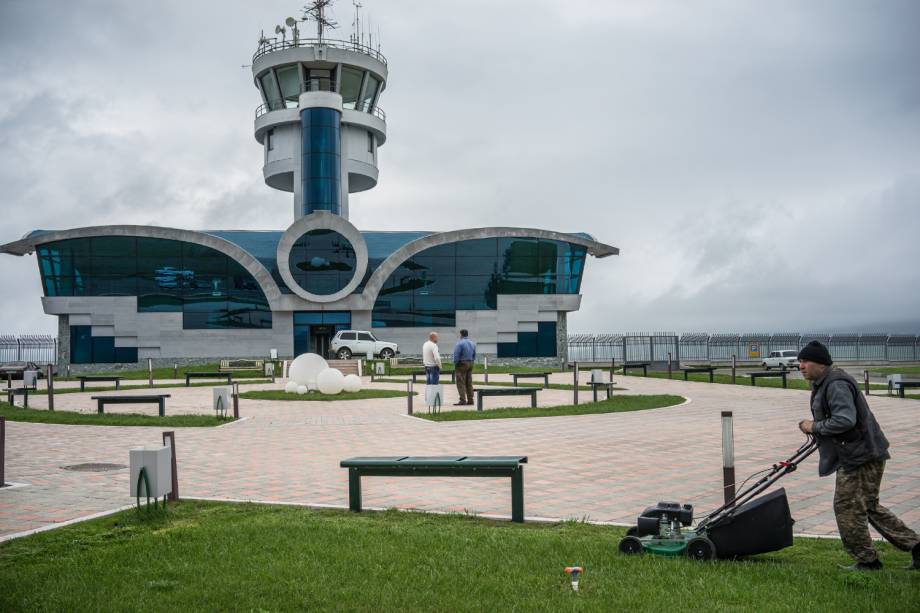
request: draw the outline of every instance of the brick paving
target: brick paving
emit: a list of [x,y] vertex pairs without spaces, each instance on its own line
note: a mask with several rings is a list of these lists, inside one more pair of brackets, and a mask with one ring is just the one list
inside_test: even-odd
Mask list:
[[[630,376],[615,378],[625,394],[680,394],[690,400],[682,406],[618,414],[435,423],[406,415],[406,398],[324,402],[241,401],[241,415],[249,419],[219,428],[176,428],[180,489],[182,496],[347,506],[347,473],[337,465],[342,458],[363,455],[528,455],[530,460],[524,471],[526,516],[544,518],[570,518],[630,524],[642,509],[661,499],[694,503],[699,514],[721,503],[721,450],[720,411],[733,410],[737,474],[740,479],[787,456],[804,441],[795,424],[807,415],[807,391],[664,380]],[[0,489],[0,537],[129,505],[127,469],[101,473],[71,472],[60,467],[87,462],[127,464],[130,447],[160,443],[162,428],[52,425],[7,422],[7,480],[26,486]],[[508,517],[510,513],[510,483],[508,479],[368,478],[363,481],[365,507],[467,512]],[[869,401],[892,444],[892,459],[887,465],[881,500],[913,527],[920,530],[920,401],[874,396]],[[816,454],[780,483],[788,492],[798,534],[836,535],[831,505],[833,478],[818,479]],[[211,387],[159,389],[173,396],[167,402],[167,414],[210,412]],[[95,411],[94,392],[55,396],[56,410]],[[539,395],[540,406],[570,404],[572,391],[544,390]],[[111,405],[105,410],[156,414],[156,405]],[[529,406],[529,397],[490,398],[489,405]],[[447,405],[457,401],[456,388],[445,382]],[[554,374],[551,381],[569,384],[572,374]],[[248,386],[244,389],[277,389],[283,386],[279,383]],[[31,407],[45,407],[44,396],[30,398]],[[375,383],[374,388],[405,389],[402,385]],[[415,397],[416,411],[425,410],[422,396]],[[579,400],[590,403],[591,393],[583,390]],[[510,380],[510,376],[492,375],[490,381]]]

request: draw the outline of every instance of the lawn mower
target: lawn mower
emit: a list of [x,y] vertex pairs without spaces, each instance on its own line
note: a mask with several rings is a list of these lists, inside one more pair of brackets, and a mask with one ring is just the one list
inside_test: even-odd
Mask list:
[[[792,528],[794,521],[791,516],[785,490],[781,488],[755,499],[783,476],[796,470],[797,466],[818,448],[815,436],[809,434],[805,443],[790,457],[748,477],[732,500],[706,515],[693,527],[693,505],[670,502],[659,502],[656,506],[647,508],[619,543],[619,552],[626,554],[641,554],[647,552],[658,555],[671,556],[685,555],[695,560],[730,559],[780,550],[793,544]],[[744,483],[761,473],[767,473],[745,490]]]

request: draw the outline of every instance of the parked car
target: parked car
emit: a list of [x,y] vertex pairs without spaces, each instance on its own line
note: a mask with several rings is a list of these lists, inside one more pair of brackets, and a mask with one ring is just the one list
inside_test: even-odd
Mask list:
[[398,344],[378,340],[373,334],[367,331],[343,330],[336,333],[330,344],[330,348],[338,359],[349,359],[354,355],[363,356],[372,351],[374,355],[384,359],[395,357],[398,353]]
[[780,350],[770,352],[769,356],[763,359],[762,366],[764,369],[769,370],[772,368],[793,369],[797,369],[799,365],[797,350]]

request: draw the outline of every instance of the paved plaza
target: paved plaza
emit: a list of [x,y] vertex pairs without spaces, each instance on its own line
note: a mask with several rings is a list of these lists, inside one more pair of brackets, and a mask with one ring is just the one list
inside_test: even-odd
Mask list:
[[[661,499],[695,504],[699,515],[721,503],[721,411],[733,410],[737,474],[740,479],[790,455],[804,440],[795,424],[808,416],[806,391],[616,376],[620,394],[677,394],[689,400],[680,406],[645,411],[594,415],[436,423],[406,415],[406,398],[326,402],[240,401],[242,421],[216,428],[175,428],[181,496],[347,507],[347,473],[338,463],[347,457],[375,455],[525,455],[530,459],[524,470],[525,510],[527,519],[577,519],[628,524],[646,507]],[[127,464],[129,448],[161,443],[161,431],[173,428],[48,425],[7,421],[7,481],[23,486],[0,489],[0,538],[129,505],[128,469],[99,473],[71,472],[61,467],[88,462]],[[510,516],[510,479],[412,478],[378,478],[363,479],[364,506]],[[920,401],[893,398],[872,395],[869,402],[893,445],[880,499],[912,527],[920,529]],[[834,478],[817,478],[817,453],[779,483],[787,490],[798,534],[836,535],[831,505]],[[183,387],[157,391],[171,394],[167,414],[210,412],[211,387]],[[56,410],[96,410],[89,392],[55,396]],[[572,391],[544,390],[539,395],[540,406],[571,404]],[[526,406],[527,397],[487,398],[487,406]],[[112,405],[105,410],[156,413],[156,405]],[[365,387],[405,389],[403,384],[371,383],[365,377]],[[456,389],[446,379],[447,405],[457,401]],[[551,382],[571,383],[572,373],[554,373]],[[282,388],[280,383],[247,385],[242,390]],[[30,397],[30,406],[45,407],[45,396]],[[425,410],[422,396],[415,397],[416,411]],[[491,375],[490,381],[511,380],[509,375]],[[591,402],[591,392],[582,391],[580,402]]]

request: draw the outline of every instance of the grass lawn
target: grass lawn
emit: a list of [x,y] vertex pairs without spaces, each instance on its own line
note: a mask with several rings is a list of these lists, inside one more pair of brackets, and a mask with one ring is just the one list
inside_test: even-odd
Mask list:
[[[782,377],[758,378],[756,382],[756,387],[767,387],[782,388]],[[808,382],[803,379],[787,377],[787,389],[810,390]],[[751,386],[751,380],[746,373],[751,371],[743,371],[739,369],[736,376],[736,385]],[[709,382],[709,375],[705,373],[692,373],[688,375],[688,381]],[[714,373],[714,383],[721,384],[731,384],[731,375]],[[653,378],[668,379],[667,372],[655,371],[648,371],[648,377]],[[683,372],[675,370],[672,376],[673,380],[683,381]],[[870,390],[887,390],[887,386],[879,384],[870,384]],[[860,390],[864,389],[862,380],[857,380]],[[638,377],[643,376],[631,373],[625,376]],[[620,376],[624,376],[622,373],[616,373]]]
[[[408,392],[397,390],[365,389],[358,392],[345,392],[335,395],[329,395],[315,392],[302,395],[294,393],[288,393],[281,390],[258,390],[240,393],[240,398],[245,399],[291,401],[338,401],[383,398],[406,397]],[[412,395],[418,395],[414,391]]]
[[567,405],[551,407],[529,407],[486,409],[482,411],[471,410],[449,411],[434,414],[416,412],[414,416],[435,421],[451,421],[491,419],[542,417],[595,414],[636,411],[672,406],[684,402],[684,397],[673,395],[644,395],[642,396],[617,396],[594,403],[590,402],[577,405]]
[[[621,555],[615,549],[624,529],[573,522],[519,525],[458,515],[443,516],[391,511],[356,514],[289,507],[183,502],[146,519],[133,510],[0,544],[0,611],[291,611],[773,611],[916,611],[920,573],[896,570],[910,558],[885,544],[880,551],[887,569],[872,575],[839,572],[835,566],[848,560],[837,540],[797,539],[793,548],[743,561],[699,563],[688,559]],[[584,567],[579,593],[573,592],[563,568],[574,564]]]
[[164,417],[137,414],[121,413],[107,413],[100,415],[96,413],[79,413],[72,411],[55,411],[26,409],[12,406],[5,402],[0,402],[0,415],[11,421],[53,424],[110,426],[143,426],[166,427],[205,427],[222,425],[234,421],[231,419],[219,419],[213,415],[168,415]]
[[[163,389],[193,387],[213,387],[227,385],[222,381],[215,381],[213,382],[194,382],[187,386],[183,383],[161,384],[155,383],[152,388],[148,384],[138,385],[121,385],[118,391],[141,389]],[[55,388],[54,392],[55,396],[62,394],[117,391],[115,385],[107,386],[101,386],[97,384],[91,384],[87,386],[83,392],[78,388]],[[271,379],[255,379],[238,382],[241,386],[258,384],[271,383]]]
[[[489,364],[488,373],[493,374],[523,373],[538,372],[561,372],[561,369],[548,367],[544,368],[527,367]],[[386,375],[410,375],[414,372],[422,371],[424,368],[421,363],[416,366],[406,366],[389,368]],[[475,374],[485,374],[484,364],[475,362],[473,372]],[[443,364],[442,370],[453,370],[454,366],[452,362],[445,362]]]
[[[155,380],[163,379],[184,378],[186,372],[219,372],[219,363],[179,366],[177,371],[178,377],[174,377],[174,369],[170,367],[153,368],[153,376]],[[118,376],[126,380],[148,380],[148,373],[147,369],[127,371],[115,371],[92,373],[94,375],[103,375]],[[264,378],[264,373],[260,370],[242,370],[240,371],[231,371],[234,379],[249,378]],[[77,374],[69,377],[55,377],[56,380],[73,381],[79,381]],[[280,370],[276,367],[275,371],[280,377]]]
[[870,367],[869,372],[873,374],[886,375],[892,374],[915,375],[920,375],[920,366],[896,366],[894,367]]
[[[529,387],[546,389],[569,390],[573,390],[574,386],[571,384],[558,384],[552,383],[547,386],[542,383],[531,383],[519,382],[517,387]],[[478,380],[474,382],[474,387],[486,386],[509,387],[513,387],[513,382],[509,381],[491,381],[488,383]],[[375,378],[375,382],[401,383],[405,385],[406,379]],[[450,375],[442,376],[440,381],[441,385],[453,386],[450,380]],[[580,385],[578,390],[585,391],[591,391],[592,387],[585,385]],[[624,388],[613,386],[613,390],[624,390]],[[425,385],[424,381],[418,381],[416,385]]]

